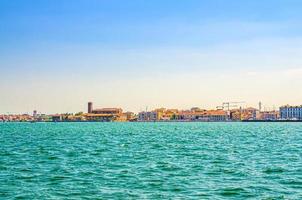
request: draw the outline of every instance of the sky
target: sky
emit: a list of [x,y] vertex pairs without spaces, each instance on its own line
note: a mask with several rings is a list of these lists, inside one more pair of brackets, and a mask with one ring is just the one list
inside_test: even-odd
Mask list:
[[257,106],[260,100],[266,109],[273,109],[285,104],[302,105],[302,0],[151,0],[26,0],[0,0],[0,113],[30,113],[34,110],[43,113],[56,113],[86,111],[88,101],[94,102],[94,107],[121,107],[126,111],[139,111],[161,107],[187,109],[195,106],[208,109],[215,108],[223,102],[230,101],[245,101],[247,106]]

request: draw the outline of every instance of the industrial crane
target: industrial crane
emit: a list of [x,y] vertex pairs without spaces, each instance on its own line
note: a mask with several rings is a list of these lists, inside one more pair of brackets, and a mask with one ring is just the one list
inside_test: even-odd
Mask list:
[[[242,104],[246,102],[242,101],[240,102],[223,102],[221,108],[222,106],[222,110],[223,109],[226,107],[229,112],[230,108],[231,107],[237,107],[239,106],[235,104]],[[236,105],[231,105],[234,104]]]
[[[216,106],[216,109],[220,110],[224,110],[225,108],[225,106]],[[235,108],[239,106],[236,105],[230,105],[229,104],[228,109],[232,107]]]

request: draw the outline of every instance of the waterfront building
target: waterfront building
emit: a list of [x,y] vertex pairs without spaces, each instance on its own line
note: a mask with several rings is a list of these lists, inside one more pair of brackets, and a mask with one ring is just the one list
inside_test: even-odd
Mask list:
[[267,120],[265,121],[273,120],[271,121],[275,120],[278,120],[279,118],[279,112],[277,111],[264,111],[260,113],[260,120]]
[[300,106],[293,106],[285,105],[287,106],[283,106],[279,108],[280,116],[281,119],[288,120],[302,120],[302,105]]
[[116,121],[119,117],[120,116],[109,114],[100,114],[86,113],[88,114],[84,114],[84,116],[87,122],[88,121],[93,121],[97,122],[98,121],[105,122]]
[[34,110],[33,113],[33,114],[34,119],[37,115],[37,110]]
[[166,112],[166,108],[158,108],[154,110],[157,114],[157,120],[167,120],[165,119],[164,118],[164,113]]
[[189,110],[185,110],[179,111],[179,113],[177,115],[177,119],[183,121],[198,121],[196,120],[203,119],[206,115],[206,110],[195,107],[194,107]]
[[58,114],[53,114],[55,115],[51,115],[52,121],[55,122],[59,122],[63,120],[62,115]]
[[120,122],[126,122],[131,120],[128,120],[128,116],[127,113],[123,113],[118,117],[117,117],[115,121]]
[[69,116],[69,120],[78,121],[76,120],[85,121],[127,121],[129,114],[125,114],[121,108],[109,108],[93,109],[93,104],[92,102],[88,102],[88,113],[77,115],[79,116]]
[[52,121],[52,117],[49,115],[43,114],[39,114],[35,119],[36,121],[43,122],[47,122]]
[[136,119],[136,115],[132,112],[126,112],[122,114],[126,116],[126,121],[135,121]]
[[221,110],[204,110],[200,109],[200,110],[191,112],[193,111],[189,110],[185,111],[180,111],[177,119],[183,121],[228,121],[229,118],[228,113],[227,111]]
[[259,112],[259,110],[255,108],[249,107],[250,108],[241,109],[241,120],[254,120],[256,119]]
[[139,113],[138,116],[138,121],[162,121],[177,120],[178,112],[180,112],[176,109],[171,109],[159,108],[152,111],[144,111]]
[[122,118],[122,109],[120,108],[103,108],[101,109],[96,109],[92,110],[92,113],[87,113],[85,116],[86,120],[89,121],[118,121],[121,116]]
[[14,115],[8,114],[10,115],[0,115],[0,121],[5,122],[27,122],[32,121],[34,120],[33,116],[26,114],[20,114]]
[[138,121],[155,121],[159,120],[158,114],[159,113],[155,111],[143,112],[145,111],[141,112],[138,115]]
[[73,118],[68,120],[70,120],[76,121],[74,120],[89,121],[117,121],[124,120],[123,111],[121,108],[109,108],[93,109],[93,104],[92,102],[88,102],[88,113],[80,115],[81,116],[70,116]]
[[195,118],[196,118],[197,121],[208,121],[212,122],[227,121],[229,120],[228,112],[223,110],[207,110],[196,114]]
[[96,109],[92,110],[92,113],[95,114],[102,114],[117,115],[121,115],[123,111],[121,108],[103,108],[99,109]]
[[241,119],[241,113],[240,109],[232,109],[230,112],[230,119],[233,121],[240,121]]
[[179,112],[178,109],[167,109],[162,115],[162,120],[176,120],[177,116]]
[[234,121],[249,120],[255,120],[260,117],[260,113],[258,109],[250,107],[248,108],[232,109],[230,112],[230,119]]
[[182,110],[184,111],[179,111],[178,115],[177,116],[177,120],[184,121],[192,121],[196,120],[196,115],[197,113],[190,110]]

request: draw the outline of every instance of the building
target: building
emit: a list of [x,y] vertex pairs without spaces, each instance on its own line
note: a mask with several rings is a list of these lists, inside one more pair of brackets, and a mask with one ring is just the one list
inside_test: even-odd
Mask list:
[[36,118],[38,113],[37,114],[37,110],[34,110],[33,113],[33,117]]
[[234,121],[249,120],[255,120],[260,117],[260,113],[258,109],[250,107],[248,108],[246,108],[234,109],[230,111],[230,119]]
[[154,111],[144,112],[145,111],[141,112],[138,115],[138,121],[158,121],[159,119],[158,112]]
[[162,121],[177,120],[178,112],[178,110],[176,109],[171,109],[159,108],[152,111],[143,111],[138,114],[138,121]]
[[199,107],[194,107],[189,110],[183,110],[178,112],[177,115],[177,119],[183,121],[197,121],[202,118],[206,115],[206,110],[198,108]]
[[179,113],[178,109],[166,109],[162,114],[161,119],[165,121],[168,120],[176,120],[177,118],[178,113]]
[[99,109],[96,109],[92,110],[92,113],[95,114],[102,114],[117,115],[121,115],[123,111],[121,108],[103,108]]
[[[81,115],[81,120],[86,121],[124,121],[124,118],[126,118],[123,114],[123,110],[120,108],[109,108],[93,109],[93,104],[92,102],[88,102],[88,113]],[[77,120],[76,118],[75,120]]]
[[163,116],[166,111],[166,108],[160,108],[156,109],[153,111],[157,112],[157,120],[164,120],[164,117]]
[[136,119],[136,115],[132,112],[126,112],[122,114],[125,115],[128,122],[129,121],[135,121]]
[[101,122],[107,122],[116,121],[120,121],[118,120],[120,116],[109,114],[100,114],[86,113],[88,114],[84,114],[84,119],[85,117],[86,121]]
[[232,109],[230,112],[230,119],[233,121],[240,121],[241,119],[241,110],[239,109]]
[[278,120],[279,118],[279,112],[277,111],[264,111],[260,113],[260,120],[270,121],[271,119],[271,121]]
[[241,112],[241,120],[254,120],[258,117],[256,116],[259,115],[259,110],[255,108],[250,107],[248,108],[242,109]]
[[63,116],[59,114],[53,114],[55,115],[51,115],[53,123],[54,122],[58,122],[63,121]]
[[89,121],[120,121],[120,118],[123,117],[123,113],[121,108],[103,108],[101,109],[96,109],[92,110],[92,113],[87,113],[85,116],[86,120]]
[[181,112],[180,110],[177,116],[177,120],[182,121],[194,121],[196,118],[196,113],[190,110],[182,110]]
[[52,121],[52,117],[49,115],[43,114],[39,114],[35,119],[35,121],[42,122],[47,122]]
[[302,120],[302,105],[300,106],[293,106],[285,105],[287,106],[283,106],[279,108],[280,116],[281,119],[286,120]]
[[228,112],[223,110],[208,110],[198,113],[197,112],[195,117],[197,121],[210,121],[215,122],[224,121],[228,121],[229,119]]
[[213,122],[222,121],[228,121],[229,117],[228,112],[223,110],[204,110],[200,109],[197,111],[195,111],[191,109],[191,110],[180,111],[177,117],[179,119],[177,120],[186,121],[205,121],[205,122],[209,121]]

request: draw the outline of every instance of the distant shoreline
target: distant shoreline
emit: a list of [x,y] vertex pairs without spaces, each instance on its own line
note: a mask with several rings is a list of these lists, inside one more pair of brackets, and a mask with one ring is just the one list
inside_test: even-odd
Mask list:
[[123,121],[125,122],[117,121],[37,121],[33,122],[29,121],[4,121],[0,122],[1,123],[239,123],[246,122],[250,123],[261,122],[269,122],[276,123],[280,122],[282,123],[291,122],[295,123],[300,122],[302,122],[302,120],[251,120],[233,121],[174,121],[170,120],[172,121]]

